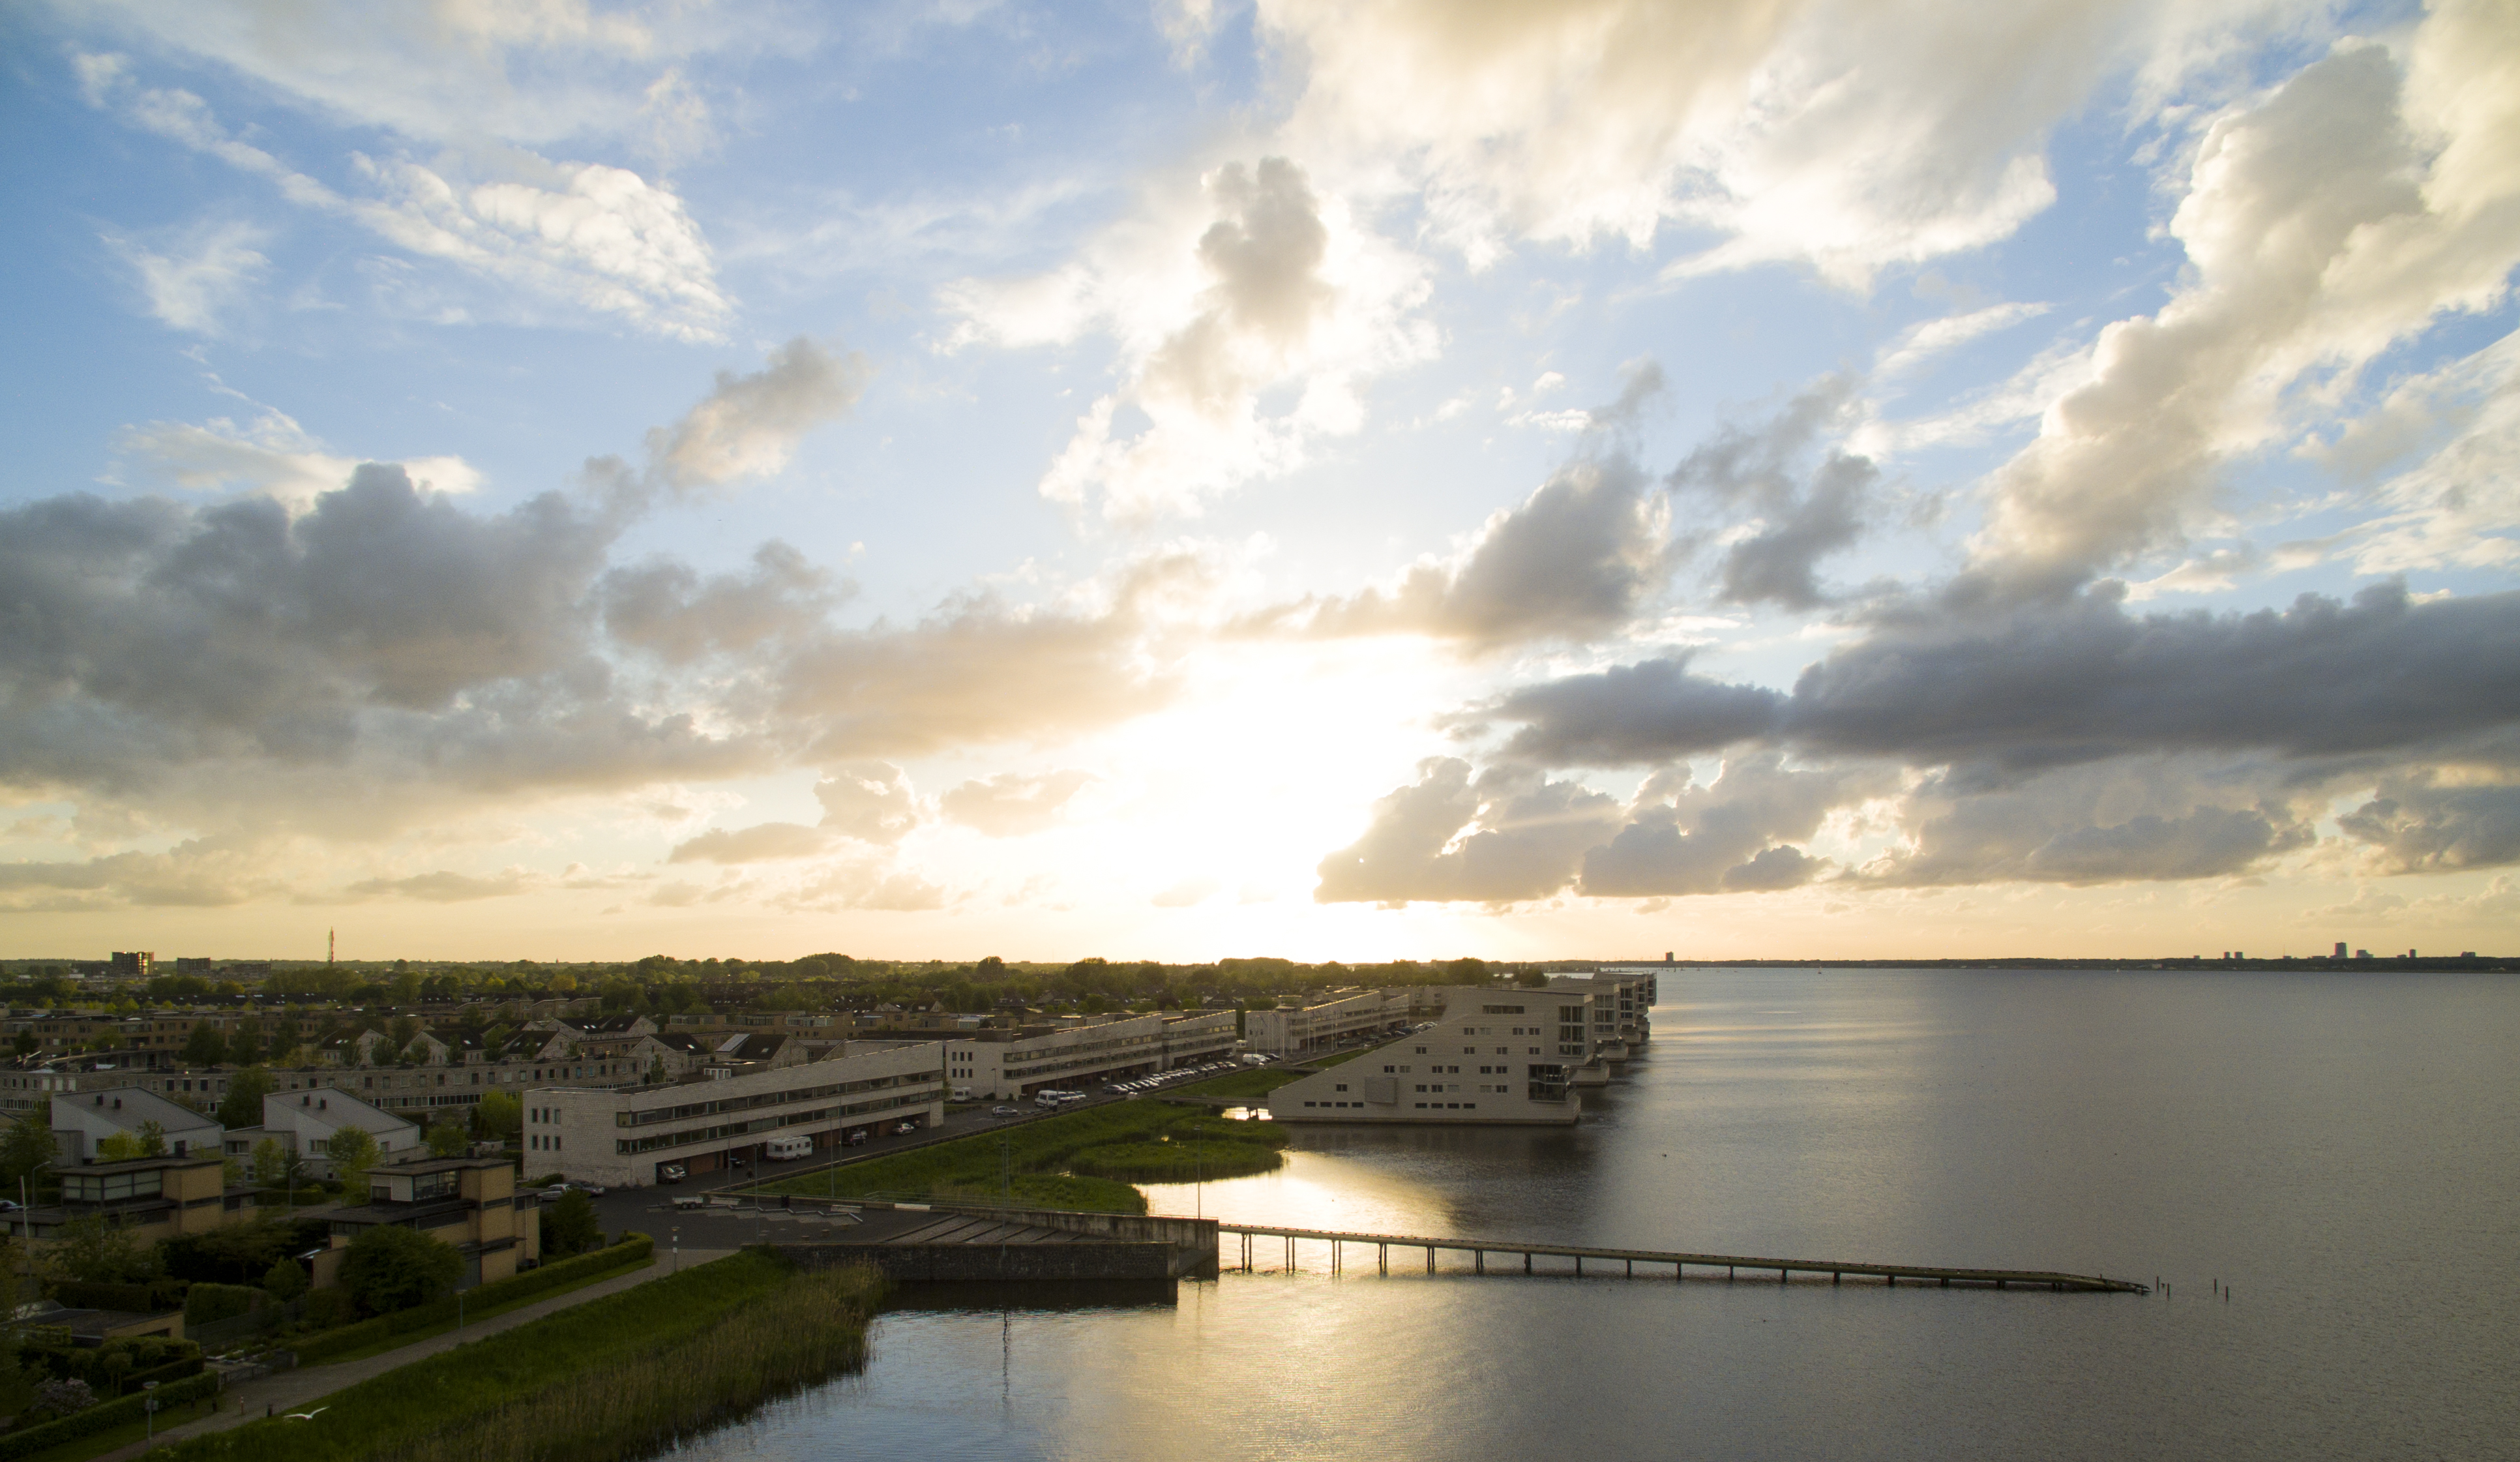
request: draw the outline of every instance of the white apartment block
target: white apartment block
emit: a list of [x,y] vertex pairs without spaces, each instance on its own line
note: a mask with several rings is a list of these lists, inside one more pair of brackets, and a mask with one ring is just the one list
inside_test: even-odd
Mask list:
[[1281,1005],[1273,1009],[1248,1011],[1244,1020],[1244,1044],[1248,1051],[1291,1058],[1335,1046],[1355,1037],[1375,1034],[1407,1025],[1418,992],[1409,990],[1338,990],[1311,1005]]
[[1590,1053],[1591,991],[1450,986],[1439,992],[1443,1013],[1431,1027],[1282,1086],[1268,1098],[1272,1117],[1282,1121],[1477,1124],[1572,1124],[1581,1115],[1574,1074]]
[[228,1129],[224,1135],[225,1156],[248,1161],[261,1140],[277,1139],[285,1151],[296,1153],[314,1177],[332,1177],[330,1143],[343,1128],[358,1127],[375,1140],[380,1162],[391,1162],[395,1154],[407,1154],[424,1146],[422,1127],[336,1088],[309,1088],[291,1093],[273,1092],[263,1098],[263,1123],[258,1127]]
[[97,1162],[99,1144],[114,1136],[139,1137],[145,1123],[157,1122],[167,1155],[179,1158],[213,1155],[219,1153],[222,1128],[214,1119],[155,1095],[135,1089],[54,1095],[50,1101],[50,1127],[61,1163],[71,1165]]
[[922,1042],[712,1079],[652,1086],[536,1088],[525,1093],[524,1166],[529,1173],[560,1172],[568,1178],[623,1187],[644,1187],[660,1181],[660,1169],[671,1165],[695,1178],[742,1164],[759,1169],[762,1146],[771,1136],[807,1136],[820,1157],[857,1131],[910,1121],[926,1128],[942,1120],[946,1096],[942,1043]]
[[1151,1014],[1058,1028],[984,1030],[944,1042],[950,1087],[979,1100],[1017,1100],[1047,1089],[1083,1089],[1206,1061],[1232,1052],[1237,1039],[1235,1012],[1228,1010],[1175,1015]]
[[1582,992],[1589,995],[1591,1057],[1608,1062],[1623,1062],[1650,1038],[1649,1013],[1658,995],[1658,979],[1653,973],[1633,969],[1606,968],[1590,975],[1562,975],[1550,977],[1550,989]]

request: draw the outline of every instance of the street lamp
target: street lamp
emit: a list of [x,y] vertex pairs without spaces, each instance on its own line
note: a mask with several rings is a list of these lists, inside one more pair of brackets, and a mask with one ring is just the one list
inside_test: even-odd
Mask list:
[[144,1383],[144,1410],[146,1414],[145,1436],[147,1440],[154,1441],[154,1419],[159,1405],[154,1394],[159,1384],[157,1380]]

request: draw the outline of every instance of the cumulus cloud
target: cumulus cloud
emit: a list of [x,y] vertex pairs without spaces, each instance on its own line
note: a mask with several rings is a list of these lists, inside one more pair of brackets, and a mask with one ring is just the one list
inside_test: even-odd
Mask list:
[[810,339],[800,337],[774,350],[762,371],[742,376],[721,371],[713,391],[671,428],[652,431],[648,441],[652,464],[664,481],[677,490],[721,484],[740,478],[770,477],[785,469],[802,435],[846,414],[863,393],[870,369],[860,353],[835,358]]
[[189,840],[163,852],[124,851],[81,860],[0,862],[0,910],[19,913],[102,911],[129,907],[223,908],[285,892],[288,881],[274,874],[267,847],[232,836]]
[[1655,778],[1642,790],[1629,819],[1609,841],[1585,852],[1577,891],[1590,896],[1630,897],[1782,891],[1809,882],[1827,867],[1795,845],[1808,842],[1834,808],[1889,791],[1893,779],[1879,767],[1841,765],[1804,769],[1790,768],[1774,753],[1729,758],[1715,782],[1695,786],[1685,768],[1674,778]]
[[1318,902],[1369,901],[1388,904],[1462,900],[1500,904],[1549,897],[1569,884],[1586,852],[1619,824],[1618,800],[1570,781],[1552,782],[1537,772],[1515,767],[1493,767],[1473,778],[1467,761],[1435,757],[1420,764],[1416,784],[1396,790],[1375,803],[1366,832],[1354,845],[1328,855],[1319,866]]
[[[1095,402],[1040,483],[1045,497],[1080,505],[1099,492],[1105,516],[1138,521],[1164,512],[1193,512],[1207,498],[1301,465],[1314,435],[1353,434],[1363,422],[1361,388],[1370,378],[1434,353],[1433,329],[1407,314],[1427,293],[1420,268],[1362,228],[1341,200],[1319,197],[1302,168],[1281,156],[1227,163],[1201,179],[1203,208],[1134,220],[1094,246],[1082,260],[1044,279],[1012,283],[962,282],[945,291],[945,304],[965,319],[955,341],[1016,346],[1072,340],[1089,330],[1106,330],[1122,343],[1121,385]],[[1282,413],[1263,413],[1262,393],[1291,389],[1294,403]]]
[[836,768],[815,786],[815,794],[825,810],[822,827],[832,833],[869,844],[890,845],[918,827],[922,819],[921,801],[902,769],[883,762],[868,762]]
[[1977,574],[2013,592],[2051,592],[2182,540],[2192,522],[2212,508],[2223,463],[2284,434],[2289,400],[2324,414],[2369,360],[2447,311],[2483,309],[2503,297],[2520,249],[2520,167],[2510,143],[2520,113],[2501,81],[2520,55],[2506,19],[2489,5],[2448,4],[2418,26],[2406,66],[2379,44],[2345,42],[2264,96],[2221,114],[2205,131],[2169,232],[2184,246],[2192,276],[2156,314],[2112,323],[2094,345],[2091,380],[2050,406],[2038,438],[1994,476],[1987,522],[1974,548]]
[[933,910],[947,906],[947,890],[912,872],[899,869],[878,856],[840,860],[817,870],[800,885],[777,896],[776,903],[788,910],[825,912],[846,910],[912,912]]
[[1916,12],[1808,0],[1685,7],[1642,0],[1461,6],[1438,0],[1269,0],[1257,9],[1258,25],[1300,69],[1303,91],[1287,134],[1312,152],[1362,155],[1358,171],[1393,171],[1423,197],[1435,228],[1479,264],[1523,238],[1583,243],[1611,238],[1642,250],[1675,222],[1713,232],[1720,242],[1679,266],[1695,272],[1773,259],[1806,260],[1833,280],[1860,285],[1881,266],[1979,247],[2007,235],[2053,199],[2041,151],[2047,130],[2079,109],[2101,79],[2132,66],[2177,67],[2242,7],[2097,6],[2068,1]]
[[1033,776],[1011,772],[966,782],[945,793],[939,800],[943,816],[994,838],[1019,837],[1047,830],[1058,822],[1060,809],[1095,778],[1089,773],[1071,768]]
[[848,596],[848,588],[789,545],[773,540],[757,549],[747,572],[702,576],[686,564],[664,558],[608,571],[600,582],[604,625],[617,642],[652,653],[670,664],[688,664],[711,655],[740,654],[797,637],[823,625],[830,611]]

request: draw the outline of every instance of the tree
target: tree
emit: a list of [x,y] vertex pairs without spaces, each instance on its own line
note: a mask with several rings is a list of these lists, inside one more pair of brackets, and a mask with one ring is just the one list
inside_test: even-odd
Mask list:
[[14,1037],[12,1045],[14,1053],[21,1058],[32,1055],[40,1048],[40,1041],[31,1030],[22,1030]]
[[294,1154],[286,1149],[277,1138],[266,1137],[254,1145],[251,1155],[250,1167],[253,1182],[265,1187],[279,1187],[289,1182],[292,1168],[296,1165]]
[[337,1129],[328,1145],[328,1156],[345,1198],[353,1202],[365,1202],[368,1172],[375,1165],[380,1151],[373,1136],[354,1124]]
[[651,1058],[652,1059],[645,1079],[651,1085],[664,1084],[670,1077],[660,1054]]
[[473,1118],[476,1133],[485,1138],[513,1139],[520,1134],[522,1123],[522,1103],[513,1092],[492,1091],[485,1093],[475,1109]]
[[229,1059],[229,1045],[218,1029],[209,1021],[200,1021],[194,1026],[180,1054],[181,1059],[188,1067],[206,1067],[220,1065]]
[[[247,1023],[240,1026],[229,1041],[229,1062],[240,1067],[253,1066],[265,1058],[258,1029],[254,1024]],[[254,1120],[246,1124],[249,1125],[259,1123],[258,1109]]]
[[7,1197],[32,1196],[31,1187],[38,1170],[56,1156],[57,1150],[49,1122],[49,1106],[39,1103],[9,1124],[5,1137],[0,1139],[0,1183],[5,1183]]
[[468,1146],[469,1134],[459,1119],[450,1115],[427,1129],[425,1140],[433,1155],[440,1158],[460,1156]]
[[104,1215],[91,1213],[68,1220],[57,1228],[41,1258],[46,1269],[56,1277],[91,1283],[140,1283],[156,1276],[157,1255],[131,1229],[108,1222]]
[[285,1013],[273,1028],[270,1060],[279,1065],[291,1065],[294,1054],[303,1039],[299,1025],[293,1013]]
[[368,1228],[349,1243],[341,1264],[341,1280],[361,1308],[374,1315],[426,1303],[452,1291],[465,1273],[465,1260],[456,1249],[418,1231],[390,1224],[381,1224]]
[[280,1302],[286,1303],[305,1293],[309,1285],[309,1280],[303,1268],[293,1259],[284,1256],[274,1261],[263,1277],[262,1288]]
[[97,1158],[104,1162],[120,1162],[166,1155],[163,1125],[152,1119],[143,1122],[135,1132],[114,1134],[99,1141],[97,1145]]
[[602,1247],[603,1237],[600,1222],[591,1201],[584,1192],[571,1188],[556,1203],[541,1211],[541,1251],[547,1256],[568,1256]]
[[[264,1098],[278,1087],[276,1078],[267,1071],[259,1067],[248,1067],[232,1074],[217,1110],[217,1117],[222,1125],[231,1129],[261,1126],[264,1119]],[[240,1031],[239,1042],[245,1041],[245,1033]]]

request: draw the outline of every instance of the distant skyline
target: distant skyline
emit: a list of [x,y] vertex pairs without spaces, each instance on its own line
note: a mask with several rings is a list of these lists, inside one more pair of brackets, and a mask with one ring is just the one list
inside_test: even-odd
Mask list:
[[369,958],[1885,958],[2502,949],[2520,927],[2520,18],[2509,5],[1657,3],[748,4],[311,5],[92,0],[2,14],[9,469],[0,481],[0,957],[158,953]]

